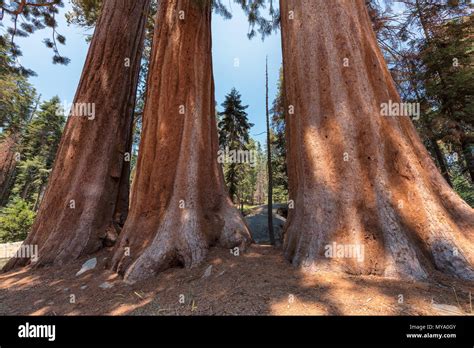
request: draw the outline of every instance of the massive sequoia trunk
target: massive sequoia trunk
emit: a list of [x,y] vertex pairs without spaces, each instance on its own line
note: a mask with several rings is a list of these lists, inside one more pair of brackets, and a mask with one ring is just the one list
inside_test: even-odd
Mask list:
[[[70,116],[63,134],[47,189],[34,224],[25,244],[39,245],[38,265],[53,263],[60,264],[101,248],[104,242],[107,230],[113,223],[114,215],[120,210],[117,205],[125,179],[122,175],[128,171],[124,167],[129,144],[136,90],[140,66],[145,26],[149,4],[149,0],[105,0],[94,34],[73,104],[78,106],[84,103],[95,107],[95,114],[89,113],[84,117],[76,114]],[[16,265],[27,264],[28,259],[12,259],[6,266],[7,271]]]
[[17,137],[15,133],[11,133],[0,141],[0,207],[6,204],[13,184],[13,180],[15,175],[16,165],[16,155]]
[[[366,274],[423,279],[436,269],[445,273],[468,279],[474,279],[474,214],[472,209],[454,193],[438,171],[420,140],[409,117],[381,117],[381,104],[390,102],[399,103],[400,99],[377,44],[363,0],[282,0],[281,4],[284,74],[287,102],[289,106],[288,125],[290,199],[294,201],[294,208],[290,210],[284,245],[286,256],[293,264],[314,270],[327,268],[357,274]],[[358,251],[365,251],[359,259],[354,258]]]
[[155,33],[148,79],[148,86],[143,119],[143,128],[136,175],[133,183],[129,216],[120,236],[111,265],[129,281],[133,281],[151,276],[160,271],[175,265],[190,267],[202,261],[209,247],[216,244],[226,248],[245,247],[251,240],[246,224],[232,203],[225,188],[221,166],[217,162],[218,151],[211,49],[211,9],[209,1],[182,0],[162,1],[156,20],[158,24]]

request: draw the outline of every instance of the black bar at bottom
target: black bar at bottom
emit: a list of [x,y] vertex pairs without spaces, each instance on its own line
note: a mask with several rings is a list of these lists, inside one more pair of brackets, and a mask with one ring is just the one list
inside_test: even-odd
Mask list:
[[[474,317],[293,317],[107,317],[82,317],[0,317],[0,347],[4,348],[10,345],[27,345],[35,343],[56,345],[61,344],[82,344],[119,345],[124,344],[135,346],[150,344],[161,346],[172,344],[208,345],[247,344],[269,345],[283,344],[292,346],[306,344],[313,346],[332,345],[385,344],[389,345],[434,346],[440,345],[474,347]],[[52,327],[42,325],[54,325],[54,340],[52,340]],[[40,335],[47,337],[36,338],[31,336]]]

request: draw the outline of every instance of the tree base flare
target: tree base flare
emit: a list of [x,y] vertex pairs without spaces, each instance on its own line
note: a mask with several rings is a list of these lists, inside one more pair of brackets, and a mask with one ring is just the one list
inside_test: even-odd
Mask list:
[[[194,209],[182,209],[168,210],[149,245],[143,248],[137,239],[121,238],[121,243],[115,252],[112,262],[112,268],[123,276],[126,281],[133,282],[150,277],[169,268],[177,266],[189,268],[199,264],[205,259],[209,248],[216,245],[228,249],[238,248],[241,253],[253,242],[248,229],[237,209],[226,203],[221,213],[215,214],[211,219],[209,215],[204,216]],[[148,219],[149,215],[137,224],[140,225]],[[130,233],[126,229],[123,234]]]
[[[123,275],[127,281],[134,281],[148,277],[176,265],[191,267],[203,261],[210,246],[220,245],[226,248],[245,248],[251,241],[250,233],[242,217],[230,200],[224,182],[222,169],[218,161],[218,143],[215,107],[214,84],[212,70],[211,19],[212,8],[210,2],[199,3],[193,0],[170,0],[161,3],[156,19],[157,23],[149,72],[147,96],[143,116],[143,128],[136,174],[132,187],[131,208],[112,260],[111,267]],[[182,19],[177,15],[183,10],[187,15]]]
[[[474,212],[448,185],[435,166],[419,137],[409,117],[389,117],[383,114],[384,105],[401,105],[401,100],[376,40],[364,1],[285,0],[281,2],[284,73],[286,102],[295,113],[287,117],[289,192],[294,208],[290,210],[285,236],[285,256],[295,265],[310,270],[322,269],[341,270],[353,274],[363,274],[399,278],[425,279],[437,271],[463,279],[474,280]],[[363,249],[363,257],[353,257],[354,253],[358,256]]]

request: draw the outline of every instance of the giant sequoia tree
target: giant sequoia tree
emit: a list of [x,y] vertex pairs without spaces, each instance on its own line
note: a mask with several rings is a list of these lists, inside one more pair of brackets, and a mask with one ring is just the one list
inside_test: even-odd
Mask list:
[[160,25],[156,27],[149,71],[147,92],[143,118],[143,128],[136,174],[132,190],[130,212],[116,248],[111,267],[124,274],[127,280],[132,281],[150,276],[173,265],[192,266],[203,260],[209,247],[216,244],[228,248],[239,247],[243,248],[252,240],[244,221],[232,203],[225,188],[222,171],[217,161],[218,141],[215,114],[215,106],[211,48],[211,19],[212,7],[210,1],[181,0],[161,1],[156,20]]
[[[93,105],[96,113],[81,117],[77,112],[69,117],[58,151],[53,169],[45,195],[34,224],[25,244],[37,244],[39,248],[39,259],[37,264],[56,263],[60,264],[100,248],[105,240],[107,229],[114,224],[114,216],[126,214],[120,210],[128,206],[122,201],[127,198],[126,190],[128,183],[127,153],[130,149],[132,117],[141,57],[149,0],[109,0],[104,3],[89,50],[74,101],[74,105]],[[8,270],[17,265],[27,264],[28,260],[17,258],[12,260],[4,267]]]
[[[285,242],[285,254],[294,264],[312,269],[332,268],[358,274],[371,274],[422,279],[427,277],[434,269],[466,279],[474,279],[474,214],[472,209],[454,193],[435,167],[408,117],[381,117],[381,104],[390,102],[399,103],[400,99],[379,48],[363,0],[281,0],[281,14],[285,91],[288,108],[288,162],[290,198],[296,204],[290,213]],[[327,258],[325,254],[326,246],[334,243],[364,246],[365,256],[362,262],[349,258]]]

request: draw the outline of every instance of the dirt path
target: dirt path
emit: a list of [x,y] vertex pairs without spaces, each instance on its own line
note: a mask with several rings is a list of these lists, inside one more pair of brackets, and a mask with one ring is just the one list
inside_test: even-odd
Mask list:
[[[96,255],[97,267],[79,276],[75,275],[87,258],[58,270],[47,268],[36,270],[27,269],[0,275],[0,315],[6,315],[119,315],[123,314],[140,315],[312,315],[419,315],[470,314],[469,291],[474,292],[473,284],[459,281],[439,276],[433,283],[416,283],[370,277],[358,277],[346,275],[323,273],[312,275],[305,275],[291,266],[282,256],[280,251],[267,246],[254,245],[247,253],[235,256],[228,251],[213,249],[204,264],[193,269],[171,269],[150,280],[132,285],[127,284],[114,274],[103,269],[110,252],[104,251]],[[449,310],[436,309],[436,304],[450,305]],[[105,282],[113,287],[105,289],[99,287]]]
[[[245,218],[245,219],[251,232],[252,237],[256,243],[261,244],[270,244],[269,236],[268,231],[268,210],[267,205],[262,205],[254,208]],[[273,204],[273,222],[275,237],[277,241],[281,240],[281,236],[286,219],[277,213],[278,209],[286,209],[286,204]]]

